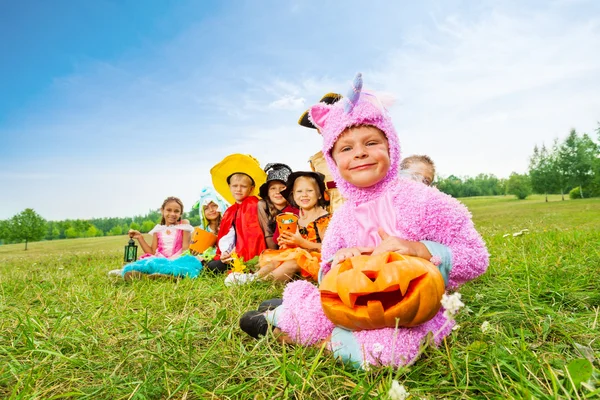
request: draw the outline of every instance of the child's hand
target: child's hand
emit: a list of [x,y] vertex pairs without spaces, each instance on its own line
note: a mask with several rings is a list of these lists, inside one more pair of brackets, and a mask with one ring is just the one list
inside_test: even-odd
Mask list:
[[403,255],[416,256],[417,254],[413,246],[414,242],[398,238],[390,235],[381,228],[377,231],[382,239],[382,242],[374,249],[372,255],[375,255],[387,252],[396,252]]
[[281,245],[282,244],[290,246],[299,246],[301,247],[304,242],[304,238],[301,236],[299,232],[297,232],[293,234],[288,231],[282,231],[284,232],[280,232],[280,235],[278,239],[278,243]]
[[128,232],[129,237],[138,240],[142,237],[142,235],[139,231],[131,229]]
[[231,254],[228,252],[226,251],[221,253],[220,260],[223,262],[227,261],[231,258]]
[[337,251],[333,259],[332,267],[342,262],[347,259],[363,254],[369,254],[375,250],[371,247],[354,247],[352,248],[344,248]]

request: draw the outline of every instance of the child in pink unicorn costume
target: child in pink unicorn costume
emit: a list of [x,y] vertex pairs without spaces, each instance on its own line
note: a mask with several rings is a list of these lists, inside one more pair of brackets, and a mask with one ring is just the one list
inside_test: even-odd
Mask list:
[[[320,281],[334,265],[348,258],[361,254],[376,254],[391,251],[427,259],[438,267],[444,278],[446,289],[454,289],[484,273],[488,265],[489,256],[482,238],[475,229],[469,212],[460,202],[436,189],[411,180],[399,179],[400,147],[397,135],[390,118],[380,99],[371,93],[362,92],[362,77],[358,73],[348,97],[333,105],[318,104],[310,108],[309,117],[323,135],[323,153],[338,188],[346,201],[333,215],[323,242]],[[308,345],[317,345],[325,342],[335,356],[358,367],[371,365],[402,366],[414,362],[418,356],[420,345],[425,342],[429,333],[433,333],[433,340],[436,346],[450,333],[454,323],[445,317],[443,307],[431,320],[412,328],[384,328],[371,330],[351,331],[336,326],[324,315],[318,288],[306,281],[296,281],[287,285],[284,291],[282,304],[273,310],[266,302],[258,310],[246,313],[240,321],[240,327],[254,338],[267,333],[269,323],[282,341]]]

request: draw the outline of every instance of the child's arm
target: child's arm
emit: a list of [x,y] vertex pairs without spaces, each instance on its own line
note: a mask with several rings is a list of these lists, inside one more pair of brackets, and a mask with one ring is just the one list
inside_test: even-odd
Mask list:
[[148,245],[143,236],[139,231],[135,230],[129,230],[128,234],[132,238],[136,239],[144,252],[150,254],[154,255],[158,246],[158,242],[157,235],[153,233],[153,237],[152,246]]
[[184,251],[188,250],[190,243],[190,239],[191,235],[190,232],[186,231],[183,231],[182,244],[182,251]]
[[278,239],[279,244],[292,245],[303,248],[310,251],[316,251],[320,252],[322,247],[321,243],[315,243],[308,240],[302,237],[299,232],[292,234],[287,231],[282,231]]

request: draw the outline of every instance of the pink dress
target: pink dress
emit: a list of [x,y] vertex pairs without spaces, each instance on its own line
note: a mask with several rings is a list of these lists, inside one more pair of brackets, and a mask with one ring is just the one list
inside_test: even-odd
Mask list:
[[155,254],[146,253],[139,258],[144,259],[150,257],[157,257],[166,258],[172,260],[177,258],[182,255],[183,239],[183,231],[193,232],[193,227],[188,224],[180,224],[178,225],[173,225],[169,226],[165,225],[157,225],[148,233],[157,236],[158,244]]

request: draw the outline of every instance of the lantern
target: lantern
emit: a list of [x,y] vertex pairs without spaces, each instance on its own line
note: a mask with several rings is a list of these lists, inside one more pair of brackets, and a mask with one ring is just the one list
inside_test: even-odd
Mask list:
[[127,245],[125,246],[124,251],[124,264],[130,263],[136,261],[137,259],[137,246],[132,238],[131,237]]
[[345,260],[331,269],[324,277],[319,288],[321,295],[321,302],[324,313],[334,324],[352,330],[374,329],[399,326],[410,327],[424,323],[434,317],[441,307],[441,299],[445,289],[444,280],[438,268],[430,262],[422,258],[401,255],[392,251],[374,256],[362,255]]

